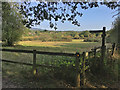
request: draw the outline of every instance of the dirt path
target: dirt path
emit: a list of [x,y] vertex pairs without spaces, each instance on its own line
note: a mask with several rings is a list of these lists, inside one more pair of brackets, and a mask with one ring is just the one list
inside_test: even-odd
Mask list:
[[[26,88],[26,86],[25,85],[21,85],[21,84],[17,82],[13,82],[12,80],[5,78],[3,78],[2,83],[2,88]],[[111,88],[119,88],[118,90],[120,89],[120,81],[119,82],[114,84],[114,85],[108,87]],[[62,85],[64,82],[60,81],[59,83],[58,81],[59,87],[61,83],[61,86],[64,86],[66,84]],[[88,87],[91,88],[95,88],[93,87]],[[105,88],[103,87],[102,87],[100,88]],[[44,86],[43,85],[43,87],[44,87]]]
[[23,88],[23,86],[22,86],[17,82],[18,83],[11,81],[13,80],[11,80],[7,78],[3,78],[2,81],[2,88]]
[[115,88],[119,88],[120,90],[120,82],[119,80],[118,83],[116,83],[111,87]]
[[[56,80],[51,78],[51,79],[46,82],[46,80],[43,80],[39,81],[39,85],[37,81],[33,82],[29,82],[25,84],[22,84],[17,81],[17,82],[14,81],[10,78],[4,77],[2,80],[2,88],[52,88],[55,87],[55,88],[59,87],[57,88],[62,87],[71,87],[63,81],[61,80]],[[30,84],[32,85],[27,85]]]

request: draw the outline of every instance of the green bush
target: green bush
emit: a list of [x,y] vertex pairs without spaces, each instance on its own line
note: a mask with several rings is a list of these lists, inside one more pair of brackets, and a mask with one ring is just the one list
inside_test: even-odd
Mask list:
[[28,38],[29,41],[33,41],[33,38]]
[[98,39],[94,40],[94,42],[99,42],[101,40],[96,40]]
[[84,39],[84,42],[100,42],[100,40],[98,39],[88,38],[90,39],[86,38],[88,39]]
[[73,40],[69,38],[62,38],[61,42],[62,41],[65,41],[70,42]]
[[23,38],[22,41],[32,41],[34,39],[32,38]]
[[84,42],[94,42],[94,39],[85,39]]

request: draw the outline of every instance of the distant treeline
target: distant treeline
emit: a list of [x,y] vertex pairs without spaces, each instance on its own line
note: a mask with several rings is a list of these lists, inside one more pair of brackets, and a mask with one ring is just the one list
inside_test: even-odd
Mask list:
[[21,40],[23,41],[27,41],[40,40],[44,42],[47,41],[68,41],[69,42],[73,40],[71,39],[84,39],[85,42],[100,42],[101,40],[101,34],[103,33],[93,33],[95,34],[88,32],[90,31],[50,31],[46,30],[42,31],[36,30],[29,30],[25,32],[24,33],[24,34]]

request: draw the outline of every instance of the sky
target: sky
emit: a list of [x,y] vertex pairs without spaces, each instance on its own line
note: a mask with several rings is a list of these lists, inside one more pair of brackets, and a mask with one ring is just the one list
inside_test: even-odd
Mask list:
[[[104,27],[106,27],[108,31],[109,30],[112,28],[112,23],[115,19],[115,16],[113,19],[112,17],[115,13],[114,14],[115,10],[111,10],[111,9],[107,7],[102,5],[102,6],[96,8],[92,8],[85,10],[83,10],[79,9],[81,13],[82,11],[83,15],[82,17],[77,17],[77,19],[80,23],[80,27],[72,25],[71,22],[66,21],[65,23],[61,23],[59,20],[57,23],[57,29],[58,27],[57,31],[77,31],[92,30],[100,30]],[[53,30],[55,29],[51,29],[49,26],[49,22],[47,21],[43,21],[39,26],[35,26],[32,28],[36,28],[49,30]]]

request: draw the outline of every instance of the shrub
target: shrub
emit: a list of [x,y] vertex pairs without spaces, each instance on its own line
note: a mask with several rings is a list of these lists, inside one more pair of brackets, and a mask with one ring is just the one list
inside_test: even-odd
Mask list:
[[32,41],[34,39],[32,38],[28,38],[29,41]]
[[71,42],[72,41],[72,37],[70,36],[66,36],[62,37],[61,41],[66,41]]
[[94,40],[94,42],[99,42],[99,40]]
[[100,42],[100,39],[94,39],[92,38],[88,39],[88,38],[83,41],[85,42]]
[[63,65],[62,64],[60,68],[57,69],[59,70],[54,71],[54,75],[56,78],[62,80],[60,79],[67,81],[65,82],[70,83],[70,85],[75,86],[75,75],[76,75],[75,71],[76,71],[74,67],[70,65],[69,66]]
[[85,39],[84,42],[94,42],[94,40],[92,39]]
[[42,42],[46,42],[46,40],[42,40]]

